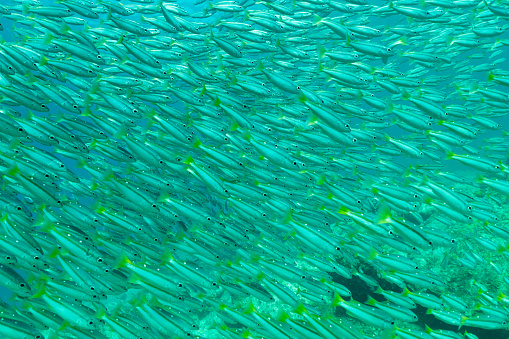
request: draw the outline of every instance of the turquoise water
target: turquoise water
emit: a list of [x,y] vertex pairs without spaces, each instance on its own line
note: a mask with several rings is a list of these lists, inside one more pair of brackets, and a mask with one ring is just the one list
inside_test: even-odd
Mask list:
[[0,261],[3,319],[0,334],[6,338],[394,338],[508,338],[507,213],[507,114],[509,107],[507,4],[475,1],[251,2],[59,1],[1,2],[0,87],[0,165],[2,171]]

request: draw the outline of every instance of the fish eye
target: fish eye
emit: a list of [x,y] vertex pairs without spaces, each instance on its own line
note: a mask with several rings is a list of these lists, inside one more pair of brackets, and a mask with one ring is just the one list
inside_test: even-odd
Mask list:
[[24,283],[20,283],[19,286],[19,287],[24,288],[25,286],[25,284]]

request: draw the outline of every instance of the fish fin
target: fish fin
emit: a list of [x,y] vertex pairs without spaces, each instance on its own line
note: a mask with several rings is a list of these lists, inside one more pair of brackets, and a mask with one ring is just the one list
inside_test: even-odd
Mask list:
[[229,125],[228,130],[229,131],[235,131],[241,126],[236,122],[238,121],[233,120],[231,124]]
[[375,306],[377,302],[375,299],[370,296],[368,296],[368,298],[366,302],[368,305]]
[[122,139],[126,137],[127,137],[127,128],[123,123],[122,126],[115,132],[114,137],[118,139]]
[[39,231],[46,233],[48,233],[55,230],[55,226],[46,218],[45,217],[41,225],[39,225]]
[[249,303],[243,311],[242,313],[244,314],[248,314],[257,313],[253,303],[252,302],[251,300]]
[[304,313],[308,313],[308,312],[302,302],[298,302],[300,303],[297,305],[293,311],[295,313],[302,315]]
[[141,280],[137,274],[133,273],[128,277],[128,282],[132,284],[139,284],[139,283]]
[[29,297],[28,299],[31,299],[40,298],[45,295],[47,294],[44,283],[43,285],[42,283],[39,288],[36,292],[36,293]]
[[401,89],[401,96],[403,100],[408,100],[412,98],[412,97],[405,89]]
[[286,224],[292,221],[293,221],[292,212],[291,214],[291,209],[290,209],[286,211],[285,215],[281,221],[281,223]]
[[286,320],[291,319],[287,313],[283,310],[281,309],[278,314],[275,318],[276,319],[280,322],[286,322]]
[[317,123],[318,123],[319,119],[312,113],[310,113],[308,118],[306,122],[307,125],[313,125]]
[[44,55],[42,56],[41,57],[40,63],[39,61],[40,66],[44,66],[47,65],[47,64],[49,60],[50,59],[46,58]]
[[192,147],[195,148],[201,148],[199,147],[203,145],[199,139],[197,138],[196,137],[192,144]]
[[327,52],[325,48],[322,45],[318,44],[317,47],[318,60],[320,61],[323,57],[326,52]]
[[222,103],[218,96],[216,94],[215,100],[214,98],[213,104],[214,106],[219,107]]
[[[319,73],[324,71],[325,69],[323,65],[320,61],[320,60],[319,58],[318,66],[317,70]],[[331,78],[329,74],[327,77],[328,79],[326,80],[329,80]]]
[[450,160],[453,159],[454,159],[454,157],[456,154],[454,152],[450,151],[446,151],[446,159]]
[[408,41],[406,35],[402,36],[395,44],[397,44],[408,45]]
[[370,250],[369,254],[367,258],[367,260],[374,260],[378,255],[378,254],[374,248],[372,247]]
[[170,196],[168,192],[166,191],[162,191],[160,195],[156,201],[159,202],[168,202],[169,199],[170,201]]
[[102,175],[101,180],[104,181],[110,181],[115,178],[114,172],[113,172],[111,167],[108,167],[104,174]]
[[316,182],[318,186],[319,185],[322,185],[327,182],[325,174],[323,174],[319,176]]
[[262,61],[260,60],[259,59],[256,69],[258,71],[262,71],[265,67]]
[[377,217],[376,223],[379,224],[389,223],[390,222],[392,218],[390,208],[386,205],[381,208]]
[[21,174],[21,172],[17,166],[15,162],[7,171],[6,174],[12,176],[16,176],[17,174]]
[[106,318],[107,315],[105,309],[102,307],[101,306],[95,314],[94,317],[99,318],[97,319],[102,319]]
[[190,154],[183,162],[184,163],[188,165],[191,165],[189,164],[194,163],[194,160]]
[[458,330],[461,328],[468,319],[468,317],[464,316],[461,317],[461,322],[458,328]]
[[337,306],[341,305],[342,301],[343,303],[344,301],[341,297],[337,292],[334,292],[334,296],[332,304],[332,306]]
[[347,215],[350,211],[347,207],[343,206],[341,206],[338,212],[338,213],[343,215]]
[[54,38],[54,37],[49,31],[45,33],[43,40],[43,45],[47,45],[51,43]]
[[124,252],[122,252],[121,255],[117,259],[114,265],[114,269],[125,267],[129,264],[133,264],[132,263],[128,258]]
[[314,15],[313,22],[314,25],[321,25],[322,18],[318,15]]

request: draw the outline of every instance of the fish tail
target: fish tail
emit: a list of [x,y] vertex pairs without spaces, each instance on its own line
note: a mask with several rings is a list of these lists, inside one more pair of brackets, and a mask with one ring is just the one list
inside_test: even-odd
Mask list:
[[125,267],[129,264],[133,264],[132,263],[125,254],[123,251],[122,253],[119,257],[115,263],[114,268],[116,269],[120,268]]

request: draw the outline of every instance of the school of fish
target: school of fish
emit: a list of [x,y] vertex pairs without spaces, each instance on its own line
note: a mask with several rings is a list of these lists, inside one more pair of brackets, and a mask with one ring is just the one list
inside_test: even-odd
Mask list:
[[482,0],[368,0],[187,1],[127,0],[6,0],[0,2],[0,149],[1,187],[0,284],[9,294],[0,305],[0,334],[2,338],[205,338],[336,339],[387,338],[416,339],[509,338],[509,235],[507,114],[509,110],[509,2]]

